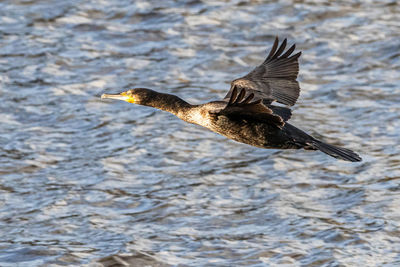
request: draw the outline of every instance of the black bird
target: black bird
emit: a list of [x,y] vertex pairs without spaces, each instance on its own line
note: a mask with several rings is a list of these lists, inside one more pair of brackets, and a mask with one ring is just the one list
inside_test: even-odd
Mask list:
[[[248,74],[231,82],[231,88],[223,100],[210,102],[205,104],[193,105],[174,95],[161,93],[145,88],[134,88],[116,95],[104,94],[100,98],[109,98],[152,107],[172,113],[184,121],[202,126],[233,140],[261,148],[278,149],[294,149],[319,150],[333,157],[351,162],[362,161],[361,157],[351,150],[331,145],[316,139],[287,122],[291,116],[291,110],[287,107],[295,104],[299,96],[300,88],[297,79],[299,68],[298,62],[301,52],[292,55],[296,45],[292,45],[285,53],[286,38],[278,48],[279,41],[277,36],[270,52],[264,62]],[[285,107],[272,105],[274,101],[286,105]]]

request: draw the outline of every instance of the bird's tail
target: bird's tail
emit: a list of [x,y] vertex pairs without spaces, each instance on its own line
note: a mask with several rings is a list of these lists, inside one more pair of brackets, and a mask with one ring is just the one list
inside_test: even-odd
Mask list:
[[311,146],[311,148],[317,149],[333,157],[347,161],[356,162],[361,161],[362,159],[359,155],[352,151],[348,149],[334,146],[315,139],[314,139],[309,143],[307,144]]

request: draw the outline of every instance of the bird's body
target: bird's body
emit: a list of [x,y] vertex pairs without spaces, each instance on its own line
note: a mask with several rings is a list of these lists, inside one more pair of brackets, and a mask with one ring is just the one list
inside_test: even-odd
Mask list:
[[[280,129],[270,124],[259,122],[250,118],[243,118],[239,116],[235,117],[228,117],[224,115],[214,116],[210,111],[223,108],[227,103],[216,101],[195,107],[189,111],[186,121],[199,125],[235,141],[262,148],[291,148],[294,146],[290,142],[290,137],[285,133],[287,133],[286,129]],[[186,115],[183,119],[185,120]]]
[[211,102],[199,105],[193,105],[174,95],[161,93],[145,88],[135,88],[117,95],[103,95],[102,98],[112,98],[156,108],[172,113],[184,121],[202,126],[235,141],[262,148],[277,149],[297,149],[318,150],[337,158],[349,161],[361,161],[360,157],[350,150],[327,144],[314,138],[287,122],[291,116],[291,110],[287,107],[273,105],[272,102],[276,101],[286,105],[294,105],[299,95],[300,88],[296,80],[298,72],[298,58],[301,52],[289,57],[295,49],[294,45],[283,54],[286,44],[286,38],[278,49],[278,39],[276,38],[273,48],[264,63],[259,66],[247,75],[232,82],[230,90],[223,100]]

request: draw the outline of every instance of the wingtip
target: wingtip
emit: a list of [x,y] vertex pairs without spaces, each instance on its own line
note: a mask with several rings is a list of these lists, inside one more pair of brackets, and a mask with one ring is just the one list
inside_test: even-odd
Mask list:
[[275,38],[275,39],[274,43],[267,57],[267,59],[269,59],[274,55],[279,43],[279,39],[277,35]]
[[229,105],[233,104],[237,96],[237,88],[235,85],[232,90],[230,98],[228,102],[228,106]]
[[301,51],[297,53],[290,57],[290,59],[294,59],[292,60],[297,59],[301,56],[302,52]]
[[287,43],[287,39],[285,38],[281,44],[278,49],[275,53],[276,54],[272,55],[272,59],[275,59],[280,58],[278,57],[282,54],[286,47]]
[[281,58],[287,58],[292,54],[296,47],[296,45],[294,44],[285,52],[286,53],[282,55]]

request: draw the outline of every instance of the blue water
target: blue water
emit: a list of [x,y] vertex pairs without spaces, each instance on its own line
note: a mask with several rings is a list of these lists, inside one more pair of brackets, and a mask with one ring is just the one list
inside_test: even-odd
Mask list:
[[[137,265],[144,259],[153,267],[157,264],[189,266],[356,266],[400,266],[400,86],[400,5],[395,1],[273,1],[266,3],[262,1],[51,1],[12,0],[0,2],[0,266],[76,266],[95,262],[115,254]],[[229,88],[230,81],[243,75],[262,62],[276,35],[286,38],[301,51],[299,80],[303,91],[293,111],[292,123],[319,138],[357,151],[364,159],[360,164],[335,160],[319,152],[265,150],[234,142],[200,127],[184,123],[168,113],[123,102],[101,101],[101,93],[115,93],[134,87],[145,87],[178,95],[194,104],[221,99]]]

